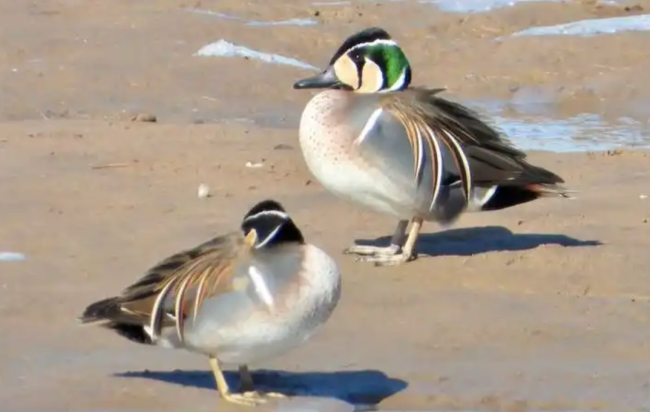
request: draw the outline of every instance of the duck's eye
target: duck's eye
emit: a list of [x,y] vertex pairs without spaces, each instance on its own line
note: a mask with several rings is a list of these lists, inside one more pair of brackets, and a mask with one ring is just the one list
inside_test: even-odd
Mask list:
[[364,58],[361,52],[357,50],[350,52],[349,56],[354,63],[357,64],[362,63],[364,60]]

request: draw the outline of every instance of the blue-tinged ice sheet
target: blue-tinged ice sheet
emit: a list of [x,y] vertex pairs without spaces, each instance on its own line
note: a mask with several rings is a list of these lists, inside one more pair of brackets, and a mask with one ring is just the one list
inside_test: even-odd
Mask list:
[[650,14],[641,15],[595,19],[591,19],[550,26],[532,27],[515,33],[511,35],[515,37],[524,36],[541,36],[558,35],[581,36],[590,36],[602,34],[609,34],[633,31],[650,31]]
[[452,13],[482,13],[506,7],[511,7],[521,3],[540,2],[556,2],[559,0],[421,0],[420,3],[434,5],[442,11]]
[[245,57],[262,61],[268,63],[286,65],[311,70],[318,71],[319,69],[309,64],[293,58],[283,56],[276,54],[257,51],[244,46],[236,45],[225,40],[221,39],[216,42],[207,45],[201,48],[195,55],[199,56],[214,57]]

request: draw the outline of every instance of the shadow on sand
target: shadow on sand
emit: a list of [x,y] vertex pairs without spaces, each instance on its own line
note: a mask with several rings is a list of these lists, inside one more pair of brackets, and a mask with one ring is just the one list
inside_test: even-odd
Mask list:
[[[405,389],[409,385],[405,381],[389,377],[381,371],[373,370],[326,372],[293,372],[273,370],[258,370],[252,372],[256,390],[278,392],[293,396],[327,398],[335,399],[355,405],[376,405],[384,399]],[[215,381],[212,373],[208,370],[180,371],[146,371],[130,371],[116,374],[113,376],[121,377],[150,379],[179,385],[216,390]],[[239,387],[239,377],[237,371],[225,371],[225,378],[233,389]]]
[[[581,240],[560,234],[537,234],[533,233],[517,234],[502,226],[486,226],[484,227],[462,228],[430,233],[420,233],[416,248],[418,253],[431,256],[469,256],[477,254],[499,251],[520,251],[533,249],[542,245],[557,245],[567,247],[588,247],[599,246],[604,244],[597,240]],[[358,239],[357,243],[361,245],[371,245],[375,246],[388,245],[390,241],[390,236],[383,236],[375,239]]]

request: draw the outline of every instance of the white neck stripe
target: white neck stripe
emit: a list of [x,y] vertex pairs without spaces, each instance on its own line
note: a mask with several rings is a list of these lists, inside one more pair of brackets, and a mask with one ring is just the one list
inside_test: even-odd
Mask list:
[[361,43],[354,46],[349,49],[348,52],[354,50],[365,47],[369,46],[378,45],[394,46],[398,46],[397,42],[391,39],[378,39],[371,42]]
[[281,229],[282,225],[278,226],[261,242],[255,246],[255,249],[260,249],[264,247],[271,242]]
[[288,214],[284,212],[276,210],[265,210],[249,216],[244,219],[244,223],[252,219],[265,216],[276,216],[281,218],[287,220],[290,218]]

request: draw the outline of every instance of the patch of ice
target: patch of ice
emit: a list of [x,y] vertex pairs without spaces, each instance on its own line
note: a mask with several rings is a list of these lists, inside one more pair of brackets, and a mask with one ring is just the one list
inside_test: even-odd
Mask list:
[[565,119],[555,119],[544,116],[535,116],[509,117],[497,116],[493,118],[497,126],[520,148],[524,150],[544,150],[558,152],[577,152],[593,150],[597,151],[613,149],[621,147],[650,147],[647,133],[643,133],[641,124],[637,122],[632,126],[629,119],[620,119],[612,124],[608,124],[595,114],[583,114]]
[[319,71],[320,69],[307,63],[303,62],[299,60],[275,54],[256,51],[244,46],[239,46],[222,39],[218,41],[205,46],[195,53],[196,56],[215,57],[242,57],[259,60],[268,63],[287,65],[310,70]]
[[601,34],[610,34],[629,31],[650,31],[650,14],[642,15],[583,20],[559,25],[534,27],[517,32],[511,35],[512,37],[529,36],[562,35],[585,36],[591,36]]
[[546,94],[547,101],[542,97],[532,100],[528,92],[522,93],[519,98],[506,101],[492,99],[465,101],[467,105],[483,113],[513,141],[515,145],[523,150],[541,150],[557,152],[603,151],[625,147],[650,148],[650,122],[636,120],[629,117],[620,117],[608,122],[596,114],[585,113],[566,118],[556,118],[555,105],[549,92],[539,88],[541,95]]
[[26,256],[23,254],[15,252],[11,252],[3,251],[4,252],[0,252],[0,261],[10,262],[11,261],[21,261],[26,260]]
[[244,22],[248,26],[260,27],[271,26],[285,26],[289,25],[300,26],[312,26],[317,24],[317,21],[312,19],[299,19],[299,18],[277,21],[267,21],[269,22],[254,20],[250,20],[227,14],[208,10],[196,9],[188,9],[189,12],[214,16],[227,20]]
[[432,4],[438,7],[441,11],[451,13],[482,13],[501,8],[514,6],[519,3],[540,2],[556,2],[559,0],[420,0],[420,3],[427,4]]

